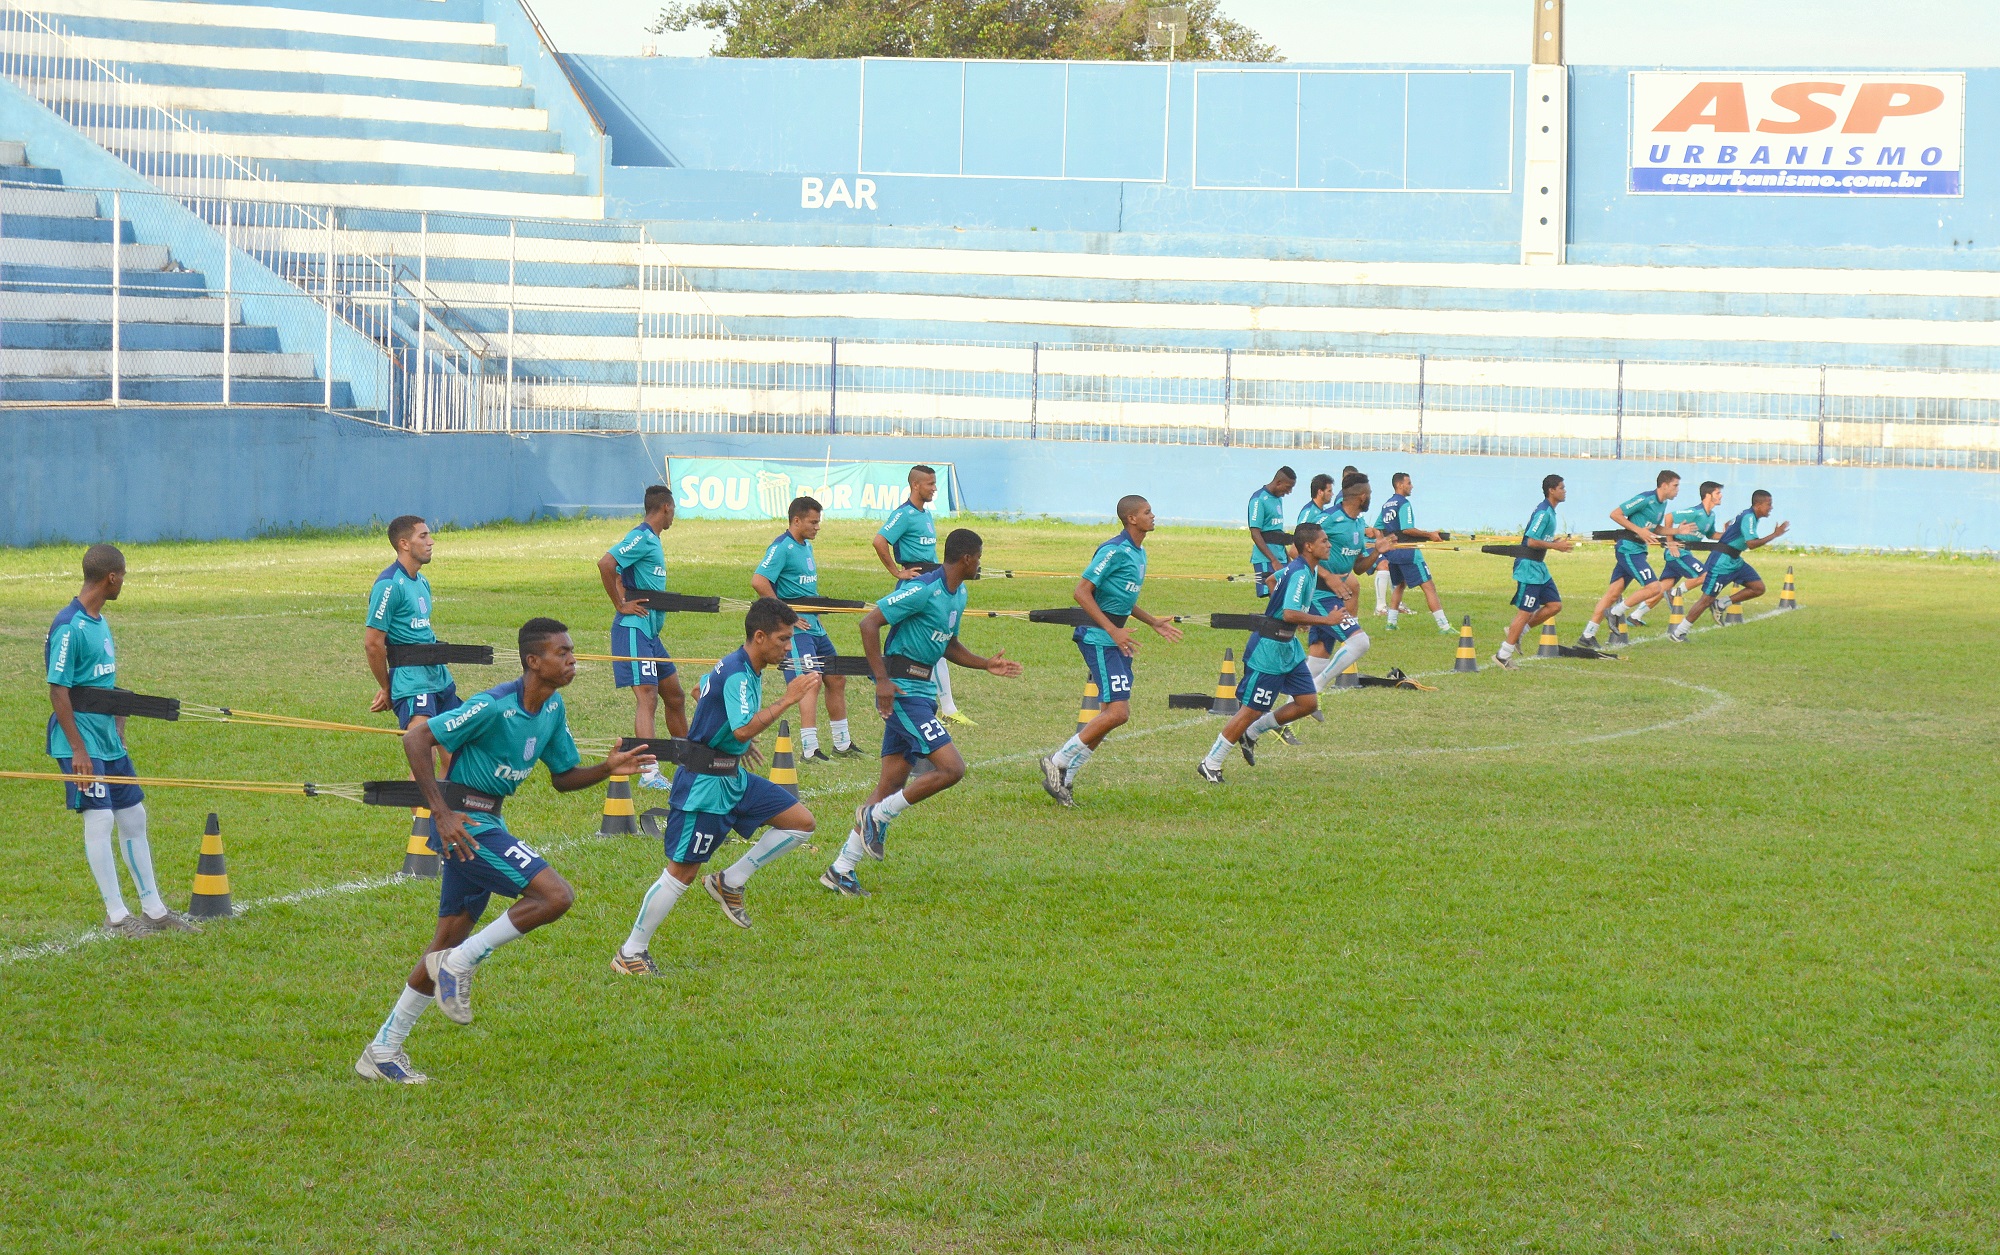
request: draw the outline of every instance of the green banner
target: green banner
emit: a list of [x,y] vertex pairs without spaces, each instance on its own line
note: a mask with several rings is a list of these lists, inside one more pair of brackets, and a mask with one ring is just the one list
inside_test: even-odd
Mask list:
[[[827,462],[670,456],[666,461],[667,483],[673,487],[678,516],[692,518],[785,520],[791,500],[808,495],[822,503],[824,517],[834,519],[882,519],[909,498],[908,475],[912,464],[901,462]],[[956,514],[954,473],[951,463],[935,463],[939,490],[929,509],[940,518]]]

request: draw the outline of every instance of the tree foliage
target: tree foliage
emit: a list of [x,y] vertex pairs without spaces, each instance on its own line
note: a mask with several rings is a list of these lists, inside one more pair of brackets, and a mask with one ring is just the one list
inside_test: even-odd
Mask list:
[[[1146,47],[1147,0],[671,0],[648,29],[654,33],[708,28],[721,36],[713,52],[722,56],[830,58],[869,56],[1009,59],[1166,60],[1167,49]],[[1259,62],[1283,59],[1255,31],[1221,13],[1220,0],[1186,0],[1187,24],[1173,53],[1179,59]]]

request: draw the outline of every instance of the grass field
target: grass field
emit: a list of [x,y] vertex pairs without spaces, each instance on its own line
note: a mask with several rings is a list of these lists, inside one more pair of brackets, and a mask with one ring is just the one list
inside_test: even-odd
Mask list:
[[[665,980],[614,977],[607,962],[662,854],[645,838],[595,839],[601,794],[559,797],[538,777],[508,815],[578,888],[575,910],[485,966],[470,1028],[428,1014],[409,1043],[427,1087],[368,1086],[350,1070],[432,928],[435,882],[398,880],[408,815],[344,802],[158,789],[147,802],[161,877],[184,904],[205,813],[221,813],[239,917],[192,937],[104,941],[78,829],[53,786],[0,782],[0,983],[6,988],[0,1249],[162,1251],[1992,1251],[2000,1248],[1994,805],[1999,571],[1992,563],[1766,554],[1767,576],[1796,561],[1804,609],[1667,645],[1649,628],[1620,663],[1542,662],[1505,674],[1487,662],[1506,618],[1507,562],[1445,553],[1434,562],[1451,616],[1473,614],[1483,671],[1448,675],[1454,643],[1418,614],[1363,664],[1432,674],[1439,691],[1331,695],[1328,720],[1213,790],[1193,775],[1215,722],[1164,709],[1166,693],[1210,689],[1228,634],[1144,645],[1134,723],[1089,764],[1072,813],[1042,795],[1033,758],[1067,736],[1083,678],[1065,629],[974,620],[966,639],[1025,661],[1022,681],[959,673],[968,781],[898,820],[866,901],[838,899],[815,884],[875,771],[872,759],[805,772],[819,843],[767,868],[750,887],[747,934],[691,892],[653,942]],[[369,580],[391,557],[377,536],[132,547],[126,596],[112,608],[124,685],[194,700],[371,723],[358,626]],[[505,644],[523,617],[554,613],[601,651],[609,616],[591,564],[629,522],[590,521],[443,533],[431,571],[444,638]],[[134,721],[131,752],[143,773],[340,782],[399,775],[392,739]],[[1,765],[44,771],[41,641],[78,582],[76,550],[0,551]],[[1239,569],[1238,535],[1175,529],[1154,536],[1151,610],[1251,609],[1246,588],[1163,577]],[[739,596],[772,525],[680,523],[665,540],[676,589]],[[1073,571],[1108,527],[989,523],[988,566]],[[859,524],[830,524],[818,543],[828,596],[885,592]],[[568,700],[579,735],[630,730],[603,664],[583,667]],[[1557,561],[1571,639],[1609,563],[1599,551]],[[984,581],[973,606],[1065,605],[1067,581]],[[729,615],[671,621],[677,652],[718,655],[740,640]],[[465,692],[512,677],[497,668],[459,671]],[[881,724],[857,701],[859,739],[875,746]]]

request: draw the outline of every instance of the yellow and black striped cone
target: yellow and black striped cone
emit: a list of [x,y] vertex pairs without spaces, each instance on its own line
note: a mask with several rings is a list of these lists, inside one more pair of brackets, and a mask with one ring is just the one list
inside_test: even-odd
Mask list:
[[1607,647],[1623,646],[1630,643],[1626,627],[1626,618],[1622,616],[1607,616],[1608,624]]
[[1236,694],[1237,684],[1237,671],[1232,649],[1225,650],[1210,710],[1212,715],[1232,716],[1241,708]]
[[609,776],[598,836],[621,836],[634,835],[638,832],[630,776],[614,775]]
[[1536,656],[1544,658],[1560,657],[1560,643],[1552,620],[1542,624]]
[[1669,631],[1682,626],[1685,621],[1685,609],[1681,593],[1677,590],[1671,593],[1669,604]]
[[230,886],[217,814],[208,813],[188,910],[189,915],[196,918],[226,918],[233,914]]
[[1724,611],[1723,624],[1727,626],[1740,625],[1744,623],[1744,617],[1739,607],[1732,602]]
[[1479,671],[1470,615],[1466,615],[1463,619],[1460,629],[1455,661],[1453,668],[1454,672],[1475,672]]
[[778,724],[768,776],[770,782],[796,797],[799,791],[799,781],[793,744],[788,721],[782,721]]
[[1087,683],[1083,694],[1078,713],[1076,730],[1079,734],[1096,718],[1102,707],[1101,697],[1097,683],[1093,680]]
[[1361,687],[1357,662],[1353,662],[1345,669],[1337,674],[1332,687],[1338,689],[1356,689]]
[[1788,565],[1783,581],[1778,600],[1778,610],[1793,610],[1798,607],[1794,573],[1792,566]]
[[439,878],[441,874],[439,855],[431,850],[428,841],[434,830],[431,821],[431,812],[425,808],[415,808],[401,871],[402,875],[418,878]]

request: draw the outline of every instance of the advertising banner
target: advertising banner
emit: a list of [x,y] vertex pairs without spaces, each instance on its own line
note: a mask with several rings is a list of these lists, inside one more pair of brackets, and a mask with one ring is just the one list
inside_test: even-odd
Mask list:
[[[828,519],[883,519],[908,498],[909,462],[830,462],[692,457],[671,457],[666,460],[666,482],[674,488],[678,516],[689,518],[785,520],[790,502],[801,495],[818,499]],[[938,495],[929,507],[940,519],[957,513],[952,463],[931,463],[938,475]]]
[[1629,86],[1629,191],[1639,193],[1956,197],[1962,195],[1965,82],[1964,74],[1634,71]]

